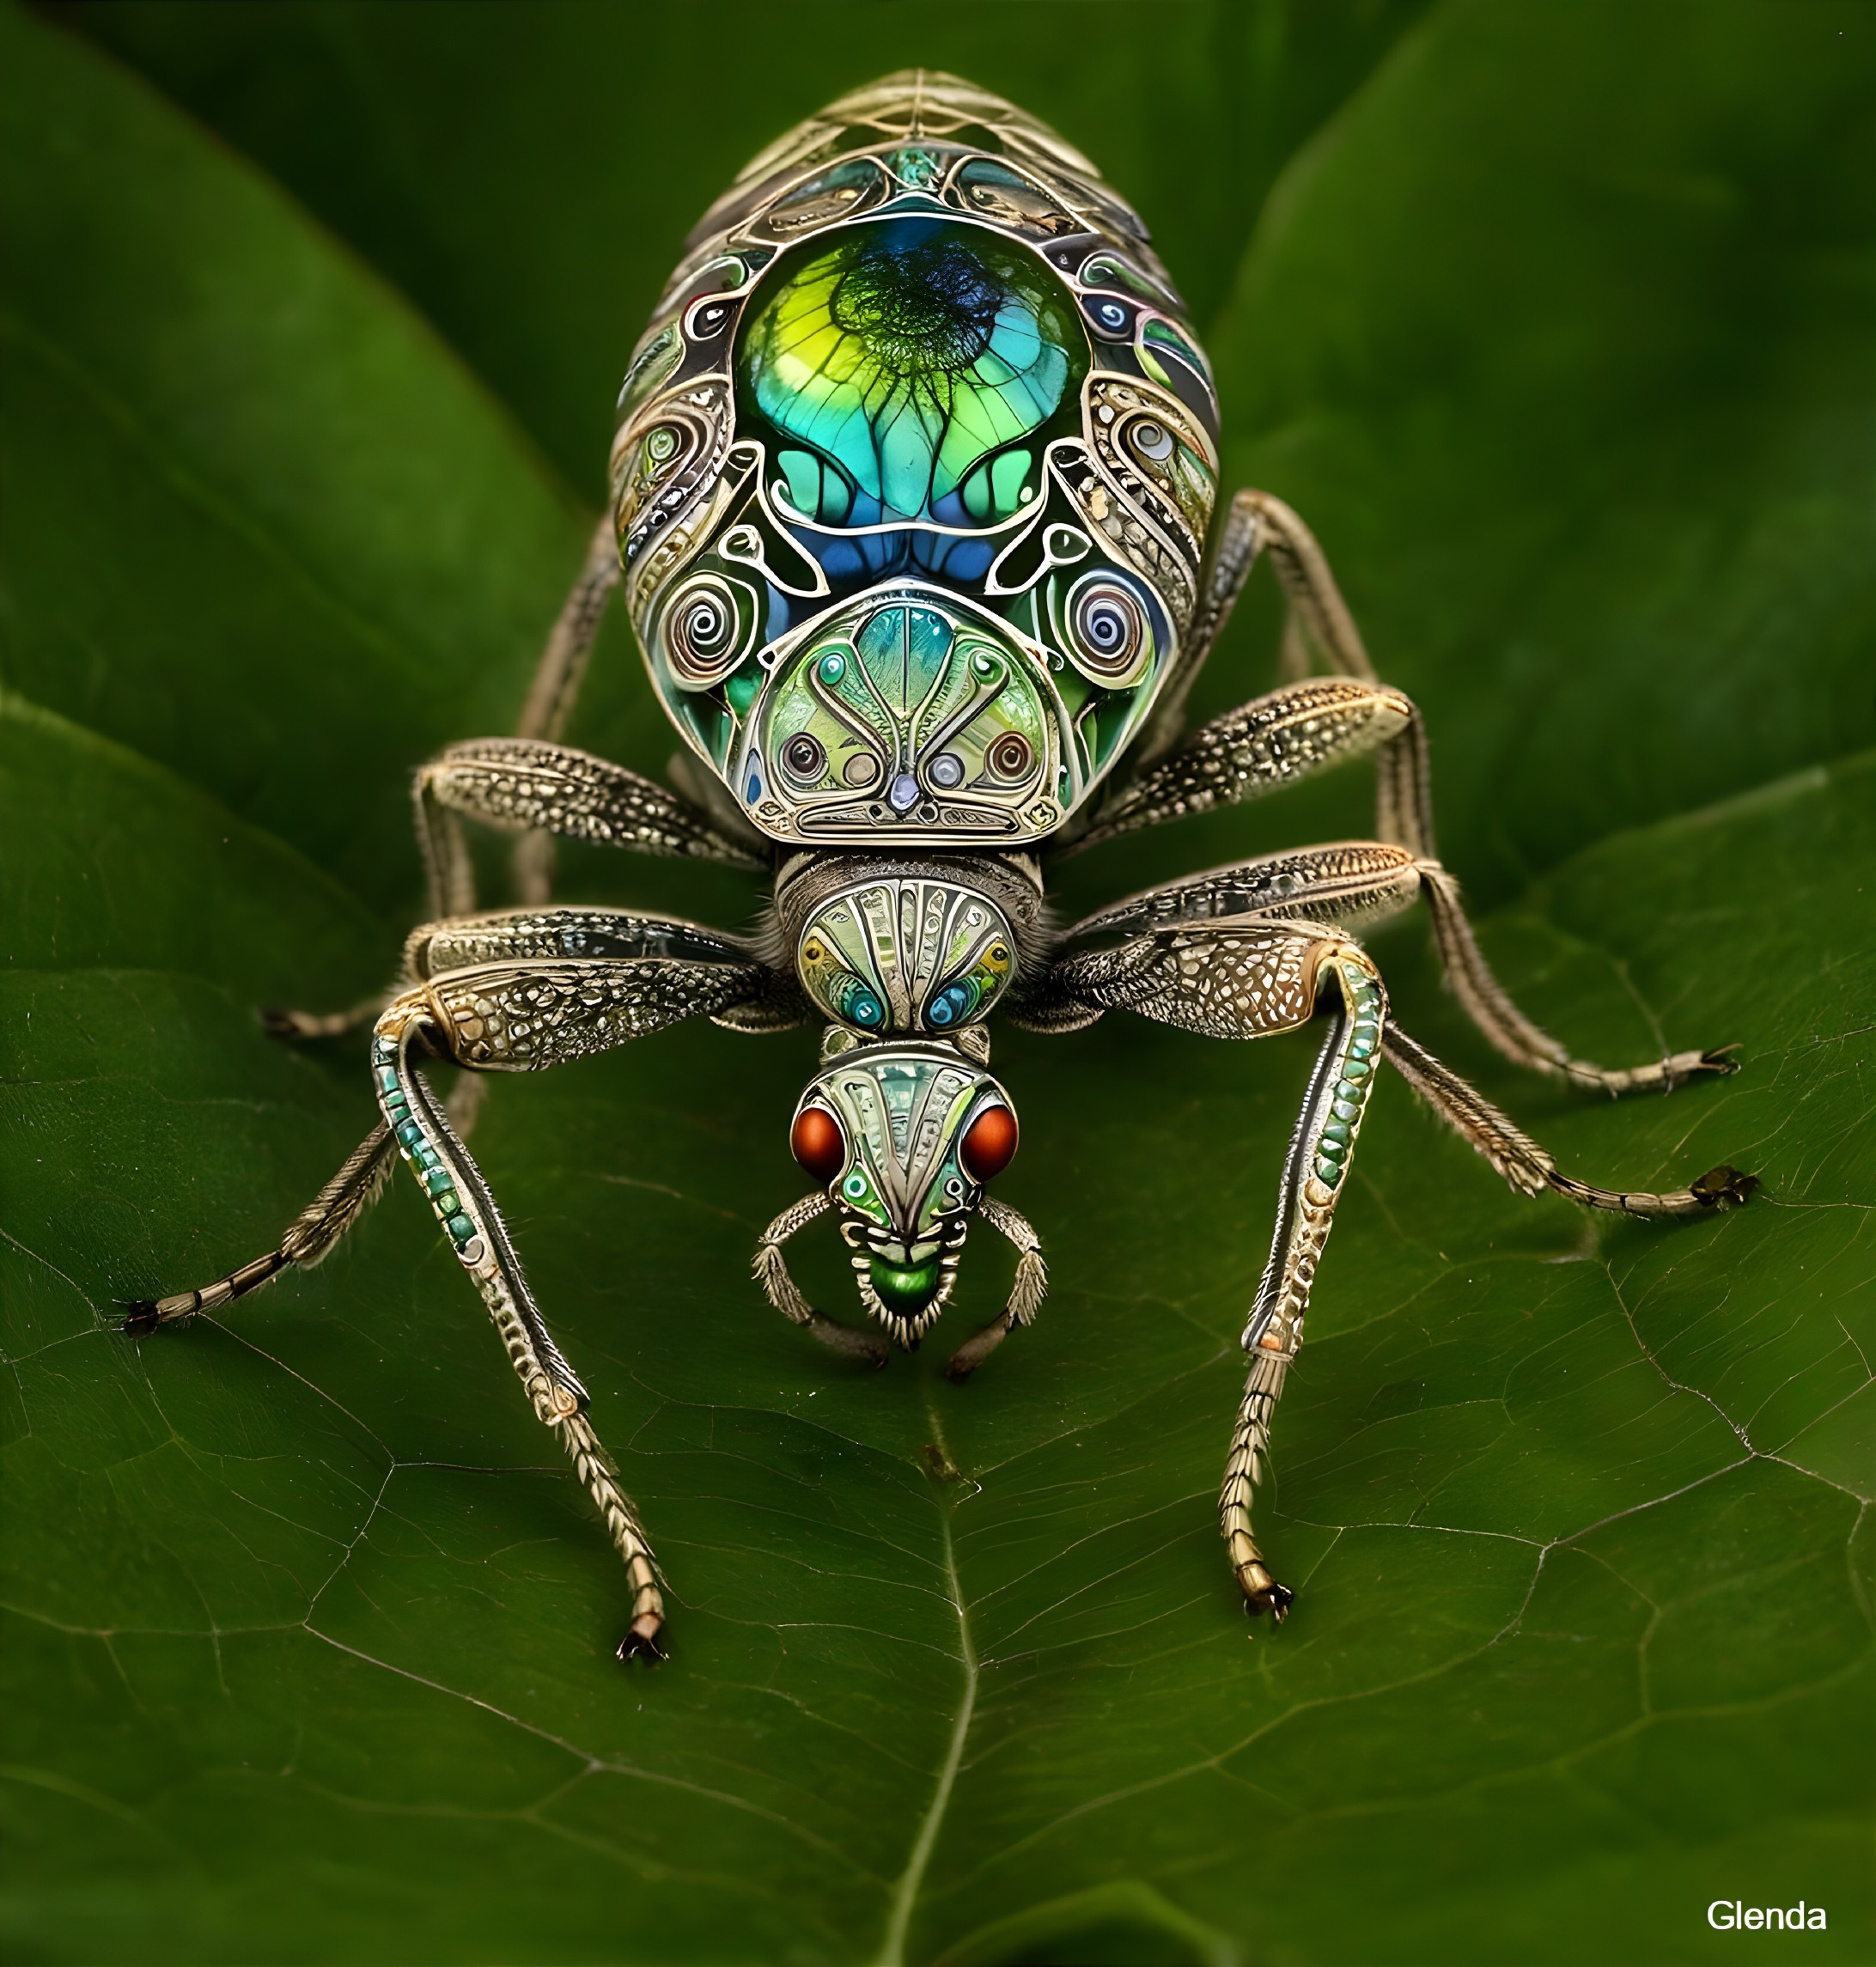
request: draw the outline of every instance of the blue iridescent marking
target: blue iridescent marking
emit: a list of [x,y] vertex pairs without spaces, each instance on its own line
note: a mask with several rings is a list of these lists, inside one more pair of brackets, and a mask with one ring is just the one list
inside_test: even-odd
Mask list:
[[973,993],[964,984],[953,984],[941,992],[933,999],[927,1014],[929,1021],[936,1026],[946,1027],[967,1015],[972,1005]]

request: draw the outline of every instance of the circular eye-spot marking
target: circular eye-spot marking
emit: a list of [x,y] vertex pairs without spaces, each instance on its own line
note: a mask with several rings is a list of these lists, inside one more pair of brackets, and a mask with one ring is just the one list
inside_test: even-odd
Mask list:
[[710,302],[698,308],[691,314],[690,325],[692,336],[703,338],[713,337],[722,330],[728,318],[730,309],[722,302]]
[[818,667],[818,673],[822,681],[829,685],[838,684],[845,674],[846,664],[844,657],[838,650],[824,655]]
[[659,424],[650,431],[644,441],[645,456],[654,466],[664,465],[679,454],[682,442],[679,433],[669,424]]
[[[667,658],[675,679],[684,688],[709,688],[723,680],[739,665],[746,653],[746,626],[752,626],[752,597],[741,596],[720,575],[707,573],[692,575],[674,594],[662,620],[662,637]],[[740,598],[751,603],[747,609],[739,608]]]
[[948,986],[935,996],[928,1008],[927,1016],[929,1023],[940,1029],[947,1029],[965,1019],[973,1007],[974,994],[968,985],[959,983]]
[[1142,455],[1155,461],[1163,461],[1172,455],[1174,446],[1173,435],[1161,423],[1151,418],[1142,418],[1135,423],[1130,434],[1134,448]]
[[1133,675],[1151,644],[1150,625],[1142,603],[1131,588],[1106,575],[1090,575],[1077,584],[1070,597],[1067,628],[1077,664],[1096,680],[1112,683]]
[[831,1112],[819,1106],[807,1106],[796,1116],[791,1130],[790,1145],[795,1160],[807,1171],[824,1184],[832,1182],[839,1174],[846,1160],[846,1143],[839,1122]]
[[987,1183],[1002,1172],[1013,1159],[1018,1145],[1018,1130],[1014,1113],[1006,1105],[997,1105],[985,1108],[967,1127],[959,1146],[960,1160],[965,1172],[978,1183]]
[[734,558],[756,558],[759,556],[760,539],[754,529],[746,527],[738,527],[725,533],[721,543],[721,549],[725,555]]
[[821,962],[825,953],[825,947],[817,938],[811,936],[802,944],[801,954],[803,960],[811,964]]
[[843,1191],[848,1198],[856,1202],[863,1201],[868,1194],[868,1184],[864,1175],[856,1170],[843,1184]]
[[1017,732],[1006,732],[991,745],[987,754],[987,762],[992,773],[1007,779],[1019,779],[1028,773],[1033,763],[1033,749],[1026,737]]
[[789,740],[783,748],[781,755],[783,765],[791,778],[806,783],[819,780],[824,774],[826,763],[826,752],[819,740],[808,733],[803,732]]
[[955,753],[945,752],[933,759],[929,768],[929,776],[932,783],[941,789],[953,789],[961,783],[965,775],[965,767],[960,758]]
[[864,752],[856,752],[846,760],[841,773],[844,783],[855,790],[866,790],[877,783],[883,768],[876,758]]
[[867,1029],[875,1029],[883,1023],[886,1016],[885,1007],[875,993],[864,984],[857,984],[848,995],[843,1008],[851,1021]]
[[1105,327],[1118,332],[1125,326],[1128,320],[1128,309],[1120,303],[1109,299],[1094,302],[1093,312],[1096,319]]

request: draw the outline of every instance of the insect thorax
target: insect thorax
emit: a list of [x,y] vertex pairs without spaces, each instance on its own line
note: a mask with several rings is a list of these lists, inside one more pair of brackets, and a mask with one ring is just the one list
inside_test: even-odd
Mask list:
[[700,226],[638,350],[622,394],[612,484],[628,604],[656,688],[677,725],[759,831],[799,845],[1006,849],[1047,837],[1086,800],[1151,709],[1192,620],[1216,473],[1216,404],[1203,357],[1139,221],[1075,150],[1005,102],[946,77],[909,72],[838,102],[756,160]]
[[866,1038],[934,1038],[960,1043],[976,1053],[982,1022],[1014,980],[1038,960],[1044,933],[1040,874],[1028,856],[875,856],[859,853],[798,856],[781,870],[776,893],[777,959],[793,968],[808,997],[830,1020]]

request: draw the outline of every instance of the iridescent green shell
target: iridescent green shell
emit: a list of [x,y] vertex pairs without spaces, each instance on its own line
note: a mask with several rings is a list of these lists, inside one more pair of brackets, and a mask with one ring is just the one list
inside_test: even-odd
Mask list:
[[1048,837],[1081,806],[1142,725],[1191,628],[1216,481],[1216,408],[1206,364],[1139,221],[1075,150],[1009,105],[948,77],[907,72],[838,102],[758,158],[702,223],[634,360],[622,397],[612,480],[628,605],[655,685],[677,726],[763,833],[798,844],[1016,846]]

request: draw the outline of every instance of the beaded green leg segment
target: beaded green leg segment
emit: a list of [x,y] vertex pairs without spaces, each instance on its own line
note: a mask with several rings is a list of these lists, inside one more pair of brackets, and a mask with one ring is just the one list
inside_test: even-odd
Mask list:
[[1273,1245],[1241,1343],[1252,1360],[1220,1497],[1221,1525],[1232,1566],[1252,1615],[1269,1610],[1280,1623],[1294,1595],[1270,1575],[1253,1534],[1250,1511],[1267,1456],[1271,1417],[1290,1364],[1299,1351],[1310,1294],[1376,1070],[1387,1003],[1380,976],[1362,953],[1343,944],[1318,968],[1318,987],[1325,973],[1334,976],[1343,1000],[1335,1026],[1320,1053],[1285,1165]]
[[618,1650],[621,1659],[638,1652],[657,1659],[665,1611],[655,1559],[633,1504],[586,1416],[588,1394],[555,1343],[530,1295],[503,1223],[478,1169],[448,1124],[441,1104],[411,1059],[411,1047],[436,1032],[434,1014],[421,996],[412,993],[395,1002],[377,1023],[372,1046],[373,1077],[379,1105],[399,1153],[423,1190],[451,1246],[479,1292],[539,1420],[555,1430],[598,1508],[633,1586],[632,1621]]

